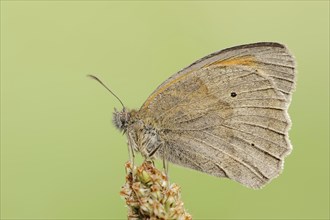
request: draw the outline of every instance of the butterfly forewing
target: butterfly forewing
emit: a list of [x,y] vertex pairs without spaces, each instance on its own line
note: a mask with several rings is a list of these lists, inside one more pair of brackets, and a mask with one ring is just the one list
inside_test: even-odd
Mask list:
[[[227,177],[252,188],[259,188],[281,173],[284,157],[290,153],[291,147],[288,137],[290,122],[287,111],[295,81],[294,70],[294,61],[292,57],[284,46],[276,43],[259,43],[227,49],[210,55],[197,61],[168,79],[149,97],[140,110],[141,117],[148,117],[155,121],[166,145],[157,151],[157,155],[161,157],[166,154],[167,161],[220,177]],[[164,155],[164,148],[168,152]]]

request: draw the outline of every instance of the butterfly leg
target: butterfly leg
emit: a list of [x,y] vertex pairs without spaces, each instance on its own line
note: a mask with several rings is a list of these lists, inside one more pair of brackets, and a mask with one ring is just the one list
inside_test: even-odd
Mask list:
[[155,149],[148,155],[148,158],[152,158],[153,155],[161,148],[163,148],[161,153],[162,154],[163,164],[163,168],[168,181],[169,181],[168,168],[168,162],[166,158],[167,158],[167,152],[168,154],[166,146],[164,143],[159,143]]
[[167,158],[168,154],[167,156],[168,150],[167,148],[164,144],[163,153],[163,168],[165,172],[166,178],[167,176],[168,184],[168,188],[170,185],[170,183],[168,170],[169,164]]
[[130,154],[130,158],[129,158],[131,162],[133,168],[134,170],[134,167],[135,163],[134,165],[135,158],[135,154],[133,148],[129,145]]
[[128,148],[129,160],[131,164],[132,170],[132,177],[134,182],[134,173],[133,175],[134,169],[134,167],[135,163],[134,165],[135,154],[134,150],[132,146],[131,140],[129,138],[127,144]]
[[153,155],[154,157],[154,155],[157,151],[158,150],[161,148],[162,144],[163,143],[159,143],[156,148],[152,150],[149,154],[149,155],[146,156],[145,160],[149,160],[152,161],[153,165],[154,165]]
[[156,146],[158,147],[154,147],[156,148],[152,150],[147,157],[148,158],[152,158],[157,151],[162,145],[161,143]]

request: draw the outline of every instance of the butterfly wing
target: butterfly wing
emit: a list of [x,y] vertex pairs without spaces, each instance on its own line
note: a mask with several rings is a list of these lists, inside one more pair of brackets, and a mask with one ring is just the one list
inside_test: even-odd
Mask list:
[[188,67],[175,74],[156,89],[146,101],[140,110],[141,115],[147,115],[155,121],[166,144],[164,148],[159,149],[157,155],[162,156],[165,148],[167,152],[167,161],[220,177],[227,177],[252,188],[259,188],[277,176],[282,170],[284,157],[290,153],[291,145],[287,135],[291,124],[287,111],[295,81],[295,68],[294,59],[283,45],[275,43],[256,43],[227,49],[214,53],[199,60]]

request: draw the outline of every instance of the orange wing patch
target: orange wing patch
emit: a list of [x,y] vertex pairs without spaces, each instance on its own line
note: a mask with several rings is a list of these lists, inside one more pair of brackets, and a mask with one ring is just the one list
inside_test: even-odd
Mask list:
[[240,57],[236,57],[228,59],[222,60],[218,60],[216,61],[205,65],[204,67],[215,66],[213,65],[220,66],[226,66],[237,65],[254,66],[256,65],[256,61],[254,57],[252,56],[242,56]]
[[[247,56],[249,55],[246,56],[236,57],[223,60],[218,60],[214,62],[206,64],[202,68],[213,66],[227,66],[236,65],[255,66],[256,64],[256,59],[252,56]],[[175,79],[162,86],[162,87],[148,98],[141,108],[142,109],[144,109],[148,107],[154,99],[157,96],[168,88],[175,83],[186,77],[190,74],[196,70],[192,70]]]

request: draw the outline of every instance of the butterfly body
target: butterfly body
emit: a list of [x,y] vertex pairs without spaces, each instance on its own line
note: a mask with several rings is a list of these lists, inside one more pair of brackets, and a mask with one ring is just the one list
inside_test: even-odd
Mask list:
[[139,152],[146,158],[159,157],[176,164],[216,176],[232,179],[246,186],[253,188],[260,188],[274,178],[279,175],[283,168],[284,157],[290,153],[292,148],[288,136],[288,131],[291,125],[287,110],[291,100],[291,96],[295,83],[295,64],[294,59],[283,44],[273,43],[256,43],[226,49],[207,56],[195,62],[172,76],[162,84],[152,93],[139,110],[128,111],[124,109],[120,112],[114,112],[114,123],[116,127],[127,135],[129,147]]
[[128,141],[129,146],[136,152],[140,152],[142,156],[149,159],[153,159],[157,150],[164,144],[164,140],[161,135],[162,133],[155,123],[151,121],[140,116],[136,110],[126,111],[128,110],[124,109],[120,112],[116,111],[113,116],[113,120],[115,127],[121,131],[126,134]]

